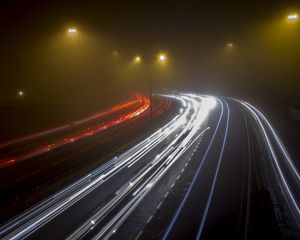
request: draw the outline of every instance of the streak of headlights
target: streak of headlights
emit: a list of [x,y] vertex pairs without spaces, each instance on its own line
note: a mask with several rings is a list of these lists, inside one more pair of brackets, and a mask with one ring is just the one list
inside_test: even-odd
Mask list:
[[[183,106],[183,110],[178,113],[174,119],[140,143],[120,156],[113,159],[99,167],[81,179],[49,198],[20,215],[1,227],[0,232],[0,236],[11,239],[18,239],[27,237],[83,198],[113,176],[122,170],[135,164],[164,140],[172,134],[176,134],[177,131],[182,130],[175,138],[158,156],[158,157],[146,165],[142,170],[117,192],[115,196],[101,211],[96,217],[91,219],[80,228],[72,236],[81,236],[86,233],[86,225],[89,228],[97,224],[97,220],[113,207],[126,193],[139,183],[141,183],[143,176],[160,163],[158,170],[153,173],[149,178],[143,181],[139,191],[132,195],[133,197],[128,206],[125,212],[128,213],[128,209],[132,209],[132,204],[141,201],[145,195],[184,152],[187,150],[202,124],[209,114],[209,110],[213,107],[213,103],[212,99],[204,98],[199,99],[197,96],[182,96],[174,95],[169,97],[179,100]],[[188,130],[189,132],[182,142],[176,143]],[[115,220],[111,224],[113,225],[117,224]],[[166,155],[171,156],[165,160]],[[111,233],[114,231],[109,228]]]
[[[277,176],[278,181],[281,188],[285,194],[289,205],[293,213],[298,222],[300,222],[300,213],[299,200],[296,196],[299,192],[299,183],[300,179],[299,177],[299,173],[282,142],[276,133],[274,129],[263,114],[257,109],[253,106],[246,102],[242,101],[236,100],[241,104],[249,111],[260,127],[261,133],[265,141],[267,147],[270,153],[272,161],[274,167],[274,172]],[[275,140],[275,144],[280,147],[278,148],[281,154],[279,155],[276,153],[274,143],[273,145],[271,139]],[[296,187],[292,188],[292,183],[289,176],[294,176],[295,182],[297,183]],[[280,155],[284,156],[284,161],[280,161]]]
[[[189,121],[184,115],[181,120],[178,121],[179,126],[184,124],[184,129],[175,138],[163,151],[158,154],[156,158],[139,171],[140,172],[121,188],[117,191],[116,196],[82,225],[72,234],[67,239],[79,239],[83,237],[91,230],[95,227],[90,223],[98,223],[111,211],[115,208],[120,201],[131,194],[131,198],[127,204],[97,233],[94,239],[107,239],[111,237],[149,192],[159,181],[174,164],[204,132],[210,128],[207,128],[200,133],[199,130],[204,122],[207,118],[210,110],[214,107],[211,103],[211,99],[202,98],[200,102],[195,95],[187,97],[183,96],[188,102],[187,109],[194,111]],[[144,179],[143,179],[150,171],[154,171],[150,176]],[[183,140],[179,141],[186,133],[187,135]]]

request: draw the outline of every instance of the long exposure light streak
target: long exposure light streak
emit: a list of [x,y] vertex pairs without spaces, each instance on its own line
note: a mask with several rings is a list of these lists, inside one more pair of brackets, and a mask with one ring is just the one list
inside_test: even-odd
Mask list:
[[[171,136],[176,136],[173,141],[162,150],[158,157],[149,162],[128,182],[117,191],[114,198],[109,201],[98,213],[98,217],[94,217],[85,223],[72,236],[81,236],[85,234],[88,228],[97,224],[99,219],[114,208],[117,202],[126,194],[132,193],[131,200],[122,211],[127,217],[130,212],[137,205],[156,183],[180,157],[189,147],[195,137],[198,139],[202,125],[207,118],[212,107],[211,100],[203,97],[200,101],[197,96],[176,95],[178,96],[164,96],[179,100],[182,105],[184,110],[179,112],[171,121],[144,140],[123,154],[100,166],[92,172],[74,184],[58,192],[55,196],[50,198],[30,209],[30,210],[11,220],[11,222],[3,226],[0,231],[1,236],[5,235],[11,239],[17,239],[29,236],[57,216],[86,196],[113,176],[117,174],[141,160],[147,154],[156,147],[160,143]],[[121,223],[119,220],[124,219],[124,214],[122,219],[114,218],[107,227],[107,231],[103,232],[106,237],[115,231],[117,225]],[[140,111],[136,111],[133,115],[140,114]],[[179,140],[184,136],[183,142]]]
[[122,110],[126,109],[140,102],[141,95],[139,94],[135,94],[133,99],[116,105],[108,109],[101,112],[96,113],[86,118],[82,119],[76,121],[71,124],[68,124],[60,126],[40,132],[38,132],[25,136],[0,143],[0,149],[3,148],[16,144],[26,141],[32,140],[36,138],[43,137],[47,136],[47,135],[59,132],[73,127],[102,117],[116,112]]
[[[126,177],[126,181],[121,181],[116,184],[104,202],[94,208],[92,213],[88,213],[86,217],[81,219],[76,227],[65,237],[70,240],[86,238],[97,239],[108,239],[112,237],[143,201],[159,184],[168,172],[183,172],[185,168],[177,167],[179,163],[186,166],[201,141],[202,136],[212,128],[212,132],[209,136],[207,145],[203,145],[204,151],[193,176],[192,181],[174,213],[162,239],[168,239],[175,228],[175,224],[182,215],[183,209],[202,172],[203,166],[212,162],[216,165],[212,170],[209,188],[205,196],[204,208],[199,217],[198,228],[195,233],[196,239],[201,239],[205,226],[208,214],[212,201],[221,167],[222,160],[229,128],[230,109],[226,99],[221,99],[209,96],[188,94],[161,95],[179,103],[176,115],[166,124],[128,150],[108,161],[70,185],[16,217],[12,219],[0,228],[0,237],[6,239],[22,239],[31,236],[37,231],[68,210],[72,210],[76,203],[87,200],[89,194],[96,192],[107,184],[120,176]],[[279,188],[283,190],[285,198],[296,218],[300,220],[300,214],[298,197],[299,173],[284,145],[270,123],[262,113],[250,104],[236,99],[252,117],[269,153],[274,173],[278,182]],[[145,109],[141,108],[122,116],[115,121],[120,121],[134,117],[144,113],[147,107],[145,104]],[[213,109],[217,109],[216,127],[208,126],[208,119]],[[171,176],[178,180],[179,176],[175,174]],[[172,188],[175,182],[166,186]],[[216,140],[221,137],[220,143]],[[216,155],[210,154],[213,150]],[[160,194],[169,194],[164,192]]]
[[102,123],[92,127],[89,127],[76,133],[67,136],[52,143],[38,148],[24,154],[8,158],[0,159],[0,168],[2,168],[16,163],[39,155],[50,151],[62,146],[66,145],[98,133],[106,129],[134,118],[146,111],[149,107],[149,101],[147,98],[140,95],[136,95],[136,99],[130,102],[127,102],[123,104],[118,105],[108,110],[77,122],[75,122],[76,125],[81,124],[84,122],[90,121],[101,116],[102,116],[116,112],[135,104],[138,106],[136,108],[128,112],[116,117],[113,119]]
[[[253,106],[246,102],[241,101],[237,100],[239,102],[249,111],[258,124],[260,130],[267,147],[271,155],[272,162],[275,169],[274,173],[278,176],[279,184],[284,192],[287,198],[289,205],[291,208],[294,216],[299,222],[300,215],[299,199],[295,197],[295,194],[299,192],[299,174],[293,162],[275,131],[271,125],[267,120],[263,114]],[[275,149],[270,139],[275,139],[276,144],[278,145],[281,152],[282,156],[284,156],[285,161],[283,162],[279,160],[278,154],[276,154]],[[293,189],[287,178],[291,176],[295,176],[297,184],[297,189]],[[288,165],[289,172],[287,174],[283,169],[282,164]],[[270,131],[271,135],[268,134],[267,127]]]

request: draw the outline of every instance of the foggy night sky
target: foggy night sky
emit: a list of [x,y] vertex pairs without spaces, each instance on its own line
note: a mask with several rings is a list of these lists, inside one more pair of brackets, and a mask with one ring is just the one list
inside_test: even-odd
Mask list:
[[[79,99],[94,100],[101,95],[118,96],[134,89],[145,90],[146,78],[155,78],[157,90],[166,89],[189,89],[218,94],[243,96],[271,94],[280,95],[299,103],[298,91],[300,79],[298,67],[300,58],[299,44],[300,36],[299,26],[282,26],[281,22],[289,12],[299,11],[300,1],[179,1],[107,1],[27,1],[1,1],[0,5],[1,31],[1,66],[0,70],[1,88],[1,104],[9,103],[18,89],[24,89],[31,103],[46,102],[75,101]],[[169,58],[168,69],[161,71],[150,67],[159,51],[165,51]],[[129,69],[129,63],[137,53],[146,58],[143,68],[135,72]],[[79,39],[67,39],[65,33],[67,26],[76,26],[79,30]],[[234,43],[234,49],[229,53],[225,45],[230,42]],[[119,51],[118,59],[113,59],[113,51]],[[16,64],[19,70],[19,81],[16,72]]]

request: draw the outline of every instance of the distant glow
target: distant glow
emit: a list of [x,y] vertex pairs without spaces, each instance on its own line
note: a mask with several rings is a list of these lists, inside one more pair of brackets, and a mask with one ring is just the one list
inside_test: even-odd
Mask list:
[[235,45],[231,42],[227,43],[226,47],[227,45],[227,48],[233,48],[234,46]]
[[18,90],[18,95],[20,96],[24,96],[24,91],[20,90],[19,92]]
[[287,19],[290,21],[296,21],[298,18],[298,14],[290,14],[292,15],[288,15]]

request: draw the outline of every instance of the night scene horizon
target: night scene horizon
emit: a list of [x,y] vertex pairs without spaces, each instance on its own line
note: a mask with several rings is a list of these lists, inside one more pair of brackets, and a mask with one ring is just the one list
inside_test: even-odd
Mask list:
[[34,240],[59,239],[178,240],[193,239],[197,240],[238,239],[252,240],[275,239],[300,239],[300,4],[299,0],[273,1],[211,1],[63,0],[2,0],[0,4],[1,35],[0,42],[0,221],[0,239],[11,240],[27,239]]

